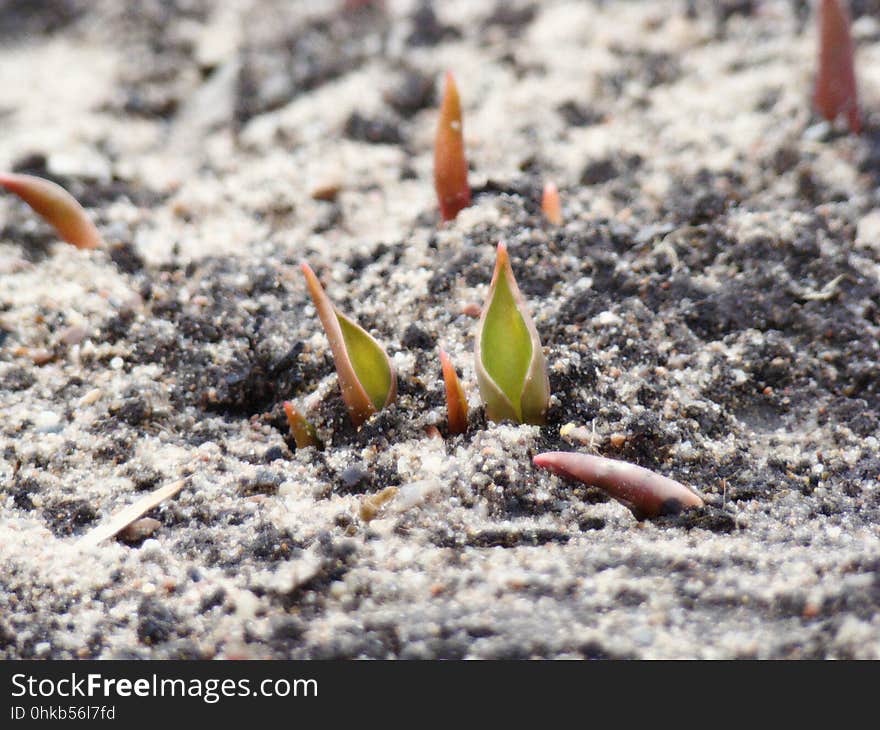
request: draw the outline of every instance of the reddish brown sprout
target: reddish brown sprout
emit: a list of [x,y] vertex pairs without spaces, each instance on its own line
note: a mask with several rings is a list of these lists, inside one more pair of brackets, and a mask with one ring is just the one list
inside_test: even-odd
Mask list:
[[81,249],[94,249],[102,245],[102,239],[96,228],[83,208],[64,188],[48,180],[30,175],[7,173],[0,173],[0,186],[19,197],[52,226],[63,240]]
[[679,512],[684,509],[704,506],[702,498],[692,490],[676,481],[639,466],[626,462],[593,455],[569,452],[549,452],[536,455],[532,461],[536,466],[549,469],[559,475],[599,487],[630,509],[638,520]]
[[467,166],[464,149],[463,130],[460,99],[452,72],[447,72],[445,78],[445,88],[440,110],[434,152],[434,167],[435,185],[442,221],[452,221],[462,209],[469,206],[471,202],[471,193],[467,179]]
[[850,18],[844,0],[821,0],[819,7],[819,66],[816,78],[814,93],[814,105],[819,112],[827,121],[833,121],[839,114],[845,114],[851,133],[858,134],[861,130],[861,120],[854,67],[854,46],[850,30]]
[[298,449],[313,446],[317,448],[321,448],[321,442],[314,427],[302,414],[292,402],[286,401],[283,406],[290,430]]
[[563,220],[561,204],[559,192],[557,186],[552,181],[548,181],[544,186],[541,205],[544,216],[550,223],[557,226],[562,225]]
[[444,350],[440,350],[440,358],[446,393],[448,425],[450,434],[461,434],[466,431],[468,423],[468,405],[466,397],[455,369],[448,355]]

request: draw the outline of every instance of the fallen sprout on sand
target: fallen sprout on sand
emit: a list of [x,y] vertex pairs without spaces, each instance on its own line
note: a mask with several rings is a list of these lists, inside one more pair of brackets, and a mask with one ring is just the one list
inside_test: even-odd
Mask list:
[[569,452],[546,452],[533,457],[533,462],[536,466],[548,469],[559,475],[601,488],[628,508],[638,520],[678,513],[685,509],[704,506],[702,498],[691,489],[672,479],[631,463],[588,454]]
[[102,238],[88,215],[76,199],[62,187],[49,180],[31,175],[8,173],[0,173],[0,186],[19,197],[56,230],[59,236],[65,241],[81,249],[93,249],[102,246]]

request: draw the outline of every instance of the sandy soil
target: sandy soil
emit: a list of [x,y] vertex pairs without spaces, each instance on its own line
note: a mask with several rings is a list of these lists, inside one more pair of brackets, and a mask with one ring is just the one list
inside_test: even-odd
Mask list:
[[[41,0],[26,4],[0,1],[0,168],[41,174],[61,182],[88,207],[109,245],[93,253],[66,246],[17,199],[0,199],[0,658],[447,657],[880,657],[880,112],[880,5],[853,2],[866,131],[858,139],[814,117],[808,104],[817,38],[807,3],[784,1],[435,2],[433,13],[408,0],[351,11],[326,2]],[[547,427],[488,424],[481,412],[471,356],[476,321],[464,311],[485,297],[497,241],[505,241],[546,350],[554,396]],[[387,346],[400,375],[400,398],[357,432],[346,420],[329,349],[297,266],[302,258],[313,264],[332,298]],[[641,524],[601,492],[533,469],[531,455],[569,448],[626,459],[684,481],[707,495],[704,509]],[[448,67],[458,78],[475,203],[451,225],[439,226],[432,184],[432,148],[439,81]],[[150,490],[185,478],[181,493],[150,513],[160,524],[152,534],[80,549],[80,537]],[[447,436],[437,346],[447,348],[460,371],[473,409],[467,435]],[[295,450],[279,404],[287,398],[302,404],[327,448]],[[537,199],[547,178],[562,190],[566,223],[555,229],[541,219]],[[393,484],[401,494],[369,525],[357,516],[363,498]]]

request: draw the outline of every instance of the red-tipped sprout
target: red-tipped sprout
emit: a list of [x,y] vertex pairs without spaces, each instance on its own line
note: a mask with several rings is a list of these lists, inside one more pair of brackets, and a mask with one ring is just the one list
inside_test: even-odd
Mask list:
[[102,239],[96,228],[82,206],[62,187],[48,180],[30,175],[7,173],[0,173],[0,186],[19,197],[52,226],[63,240],[81,249],[94,249],[102,245]]
[[467,399],[455,369],[447,353],[441,349],[440,358],[446,393],[448,427],[450,434],[462,434],[467,430],[468,420],[468,406]]
[[327,296],[315,274],[306,262],[302,262],[301,267],[305,277],[308,289],[329,342],[336,367],[341,392],[353,423],[359,427],[378,411],[394,402],[397,392],[396,372],[390,359],[379,343],[355,322],[338,311]]
[[462,209],[469,206],[471,202],[471,193],[467,179],[467,164],[464,151],[463,130],[460,98],[452,72],[447,72],[445,78],[445,87],[440,110],[434,152],[434,169],[435,185],[442,221],[452,221]]
[[569,452],[548,452],[534,456],[533,463],[539,467],[546,468],[559,475],[601,488],[629,509],[638,520],[670,514],[676,514],[687,508],[703,507],[704,503],[701,497],[689,488],[674,480],[639,466],[626,462],[593,455]]
[[320,449],[322,445],[315,428],[303,415],[292,402],[286,401],[283,406],[290,430],[298,449],[300,449],[312,446]]
[[831,121],[845,113],[851,133],[858,134],[861,129],[861,122],[854,65],[854,46],[850,29],[850,17],[844,0],[820,0],[818,12],[819,36],[819,66],[815,82],[814,97],[815,107],[826,120]]
[[552,225],[558,226],[562,225],[563,220],[561,204],[559,192],[557,186],[552,181],[548,181],[544,186],[541,205],[544,216]]
[[505,421],[541,425],[545,423],[550,397],[549,379],[539,335],[529,314],[513,273],[507,248],[499,242],[495,268],[475,339],[475,370],[481,396],[486,408],[487,417],[493,421]]

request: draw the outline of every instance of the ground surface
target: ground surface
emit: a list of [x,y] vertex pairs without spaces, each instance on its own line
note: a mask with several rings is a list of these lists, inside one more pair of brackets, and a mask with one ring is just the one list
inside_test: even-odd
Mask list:
[[[880,6],[853,2],[867,131],[857,139],[814,118],[808,104],[816,37],[807,5],[795,2],[437,2],[434,14],[407,0],[343,12],[324,2],[0,1],[0,6],[0,167],[50,176],[68,187],[90,210],[109,244],[105,251],[81,252],[63,244],[17,200],[0,196],[0,657],[408,657],[880,657],[880,111]],[[498,240],[506,242],[547,353],[554,399],[546,428],[487,424],[481,413],[471,354],[476,321],[463,311],[484,299]],[[307,257],[334,300],[386,344],[400,374],[400,398],[357,433],[347,422],[327,344],[297,267]],[[534,470],[529,457],[554,449],[577,449],[633,461],[696,487],[706,495],[706,509],[641,525],[599,491]],[[431,178],[437,86],[447,67],[458,77],[475,204],[450,225],[439,227]],[[162,523],[149,537],[78,550],[79,537],[148,491],[182,478],[182,492],[149,514]],[[472,401],[471,428],[463,437],[432,438],[425,427],[446,428],[437,347],[449,349]],[[296,451],[286,432],[280,402],[295,399],[317,425],[327,448]],[[539,216],[539,190],[552,177],[562,189],[566,224],[553,229]],[[398,485],[401,494],[369,525],[357,517],[364,495]]]

